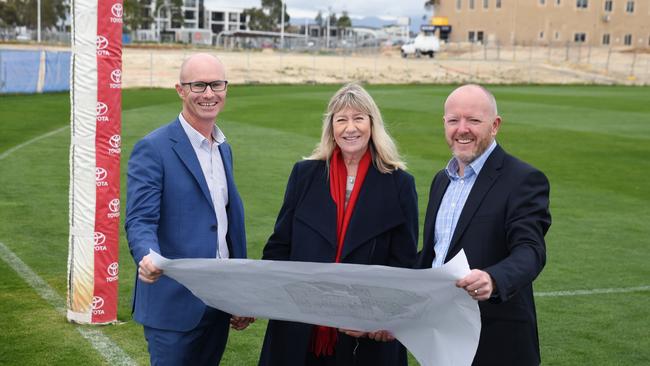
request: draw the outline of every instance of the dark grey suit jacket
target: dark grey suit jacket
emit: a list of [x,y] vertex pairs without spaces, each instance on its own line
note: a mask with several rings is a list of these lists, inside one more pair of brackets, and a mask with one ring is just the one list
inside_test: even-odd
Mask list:
[[[542,172],[506,153],[501,147],[497,146],[486,161],[470,193],[458,221],[445,262],[454,257],[463,248],[471,268],[484,270],[492,276],[498,289],[498,296],[479,303],[481,313],[482,327],[478,348],[473,365],[539,365],[540,357],[537,324],[532,284],[545,265],[546,253],[544,237],[551,223],[549,208],[549,182]],[[424,228],[424,246],[418,257],[416,268],[430,268],[435,255],[434,248],[434,233],[436,216],[444,194],[449,184],[449,179],[443,170],[434,177],[431,187]]]

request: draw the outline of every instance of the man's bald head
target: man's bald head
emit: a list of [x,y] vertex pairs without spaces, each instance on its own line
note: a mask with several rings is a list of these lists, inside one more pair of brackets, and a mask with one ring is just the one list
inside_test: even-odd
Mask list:
[[220,60],[216,56],[205,53],[199,53],[189,56],[181,65],[179,78],[180,82],[198,81],[190,79],[196,74],[192,71],[194,70],[210,69],[222,75],[221,80],[225,80],[225,68]]
[[494,117],[498,116],[497,104],[494,95],[488,90],[482,86],[477,84],[467,84],[459,87],[452,91],[447,98],[444,105],[446,111],[449,103],[453,100],[459,98],[473,100],[478,103],[483,104],[490,116]]

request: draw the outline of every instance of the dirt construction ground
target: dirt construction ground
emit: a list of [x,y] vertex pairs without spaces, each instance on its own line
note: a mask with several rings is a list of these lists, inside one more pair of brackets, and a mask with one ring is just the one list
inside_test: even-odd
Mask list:
[[[228,81],[235,84],[250,83],[341,83],[349,81],[372,83],[460,83],[472,82],[495,84],[605,84],[650,85],[650,54],[645,50],[618,50],[606,48],[568,47],[551,48],[539,47],[494,48],[468,45],[448,45],[433,58],[402,58],[397,48],[386,48],[373,52],[282,52],[270,49],[233,51],[213,48],[196,49],[180,47],[124,47],[123,52],[122,87],[171,87],[178,80],[179,68],[184,58],[195,52],[208,52],[219,56],[226,66]],[[44,49],[35,46],[0,45],[0,48],[21,48]],[[63,47],[48,47],[49,50],[70,50]]]

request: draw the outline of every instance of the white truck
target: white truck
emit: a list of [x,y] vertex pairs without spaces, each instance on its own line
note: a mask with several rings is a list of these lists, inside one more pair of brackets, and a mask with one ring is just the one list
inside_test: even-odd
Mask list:
[[432,34],[420,33],[414,40],[405,44],[401,46],[401,55],[405,58],[410,55],[420,58],[422,54],[427,55],[431,58],[433,58],[435,53],[439,51],[440,47],[440,43],[438,37]]

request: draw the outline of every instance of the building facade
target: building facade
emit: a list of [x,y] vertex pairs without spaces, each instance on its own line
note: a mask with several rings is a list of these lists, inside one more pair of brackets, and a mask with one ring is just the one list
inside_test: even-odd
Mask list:
[[614,46],[650,48],[650,0],[445,0],[436,7],[436,17],[447,17],[451,31],[448,35],[449,42],[475,42],[506,45],[561,45],[572,43],[596,46]]
[[183,21],[179,23],[172,22],[171,11],[171,1],[167,0],[142,0],[144,10],[153,20],[149,28],[153,31],[172,32],[180,29],[197,30],[209,30],[216,35],[222,31],[235,30],[249,30],[248,19],[244,14],[244,8],[214,6],[210,3],[205,5],[203,0],[182,0],[181,10]]
[[214,34],[218,34],[223,31],[249,30],[248,19],[244,12],[245,9],[241,8],[225,7],[213,7],[205,5],[204,14],[204,28],[211,30]]

